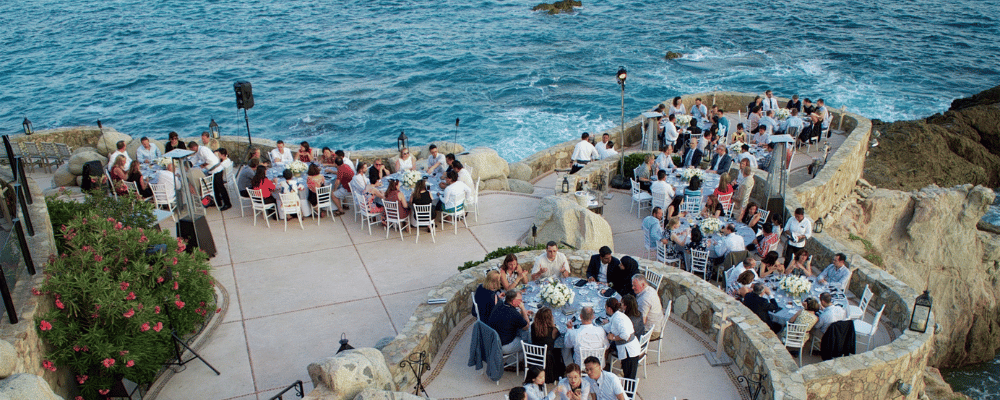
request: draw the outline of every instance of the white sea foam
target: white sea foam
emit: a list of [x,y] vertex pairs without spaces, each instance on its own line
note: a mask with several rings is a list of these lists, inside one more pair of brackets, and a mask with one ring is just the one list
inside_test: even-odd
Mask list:
[[594,133],[613,127],[617,123],[589,114],[565,114],[528,108],[513,108],[494,115],[487,116],[486,120],[482,121],[481,125],[490,126],[489,130],[496,132],[498,136],[494,147],[502,157],[510,162],[520,160],[555,143],[577,139],[583,131]]

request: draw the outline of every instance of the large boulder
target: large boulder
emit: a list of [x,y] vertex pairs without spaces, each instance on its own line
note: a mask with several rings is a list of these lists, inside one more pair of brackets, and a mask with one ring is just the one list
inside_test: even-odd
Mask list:
[[9,399],[16,400],[20,399],[43,400],[63,400],[63,398],[55,394],[47,382],[39,376],[25,373],[18,373],[7,378],[0,382],[0,399]]
[[[137,138],[130,141],[127,145],[127,152],[133,160],[137,159],[137,150],[141,145],[141,138]],[[151,138],[149,137],[150,145],[158,148],[161,154],[165,154],[165,147],[162,141]]]
[[578,249],[597,250],[604,245],[614,248],[613,234],[609,224],[603,217],[579,205],[575,199],[568,196],[546,196],[537,207],[534,223],[538,228],[538,242],[556,241],[558,243],[564,242]]
[[[431,143],[437,146],[439,153],[447,155],[447,154],[451,153],[456,155],[465,151],[465,147],[457,143],[442,141],[435,141]],[[426,158],[429,153],[427,147],[423,147],[425,148],[420,149],[419,154]]]
[[106,157],[116,150],[116,143],[119,141],[123,141],[127,144],[132,140],[131,136],[119,132],[113,128],[104,128],[102,136],[97,141],[97,151]]
[[94,147],[86,146],[82,146],[74,149],[73,148],[72,154],[75,154],[85,152],[97,152],[97,149]]
[[356,396],[353,400],[430,400],[430,399],[403,392],[387,391],[371,389],[365,389]]
[[0,340],[0,379],[10,377],[14,372],[17,365],[17,355],[16,350],[12,344],[5,340]]
[[534,188],[532,184],[526,181],[515,179],[508,179],[509,188],[511,192],[530,194],[534,193]]
[[505,177],[500,177],[481,181],[479,187],[480,191],[488,190],[493,191],[509,191],[509,180]]
[[94,151],[82,151],[72,155],[68,163],[69,172],[75,175],[81,175],[84,164],[91,161],[99,161],[103,164],[107,164],[107,156]]
[[498,154],[495,150],[489,148],[482,147],[471,150],[466,154],[456,156],[466,169],[468,168],[474,183],[478,178],[483,181],[494,180],[500,180],[496,183],[492,184],[495,188],[491,190],[509,190],[506,180],[510,171],[508,163],[502,158]]
[[71,173],[69,164],[63,164],[56,170],[53,176],[52,183],[53,187],[72,186],[76,185],[76,175]]
[[384,356],[379,350],[371,348],[362,348],[344,351],[318,362],[310,364],[307,369],[315,389],[307,398],[330,400],[352,400],[365,389],[390,390],[395,390],[393,378],[386,365]]
[[510,179],[515,179],[525,181],[530,181],[532,178],[532,168],[528,165],[522,162],[517,162],[515,163],[509,164],[509,169],[510,171],[507,177]]

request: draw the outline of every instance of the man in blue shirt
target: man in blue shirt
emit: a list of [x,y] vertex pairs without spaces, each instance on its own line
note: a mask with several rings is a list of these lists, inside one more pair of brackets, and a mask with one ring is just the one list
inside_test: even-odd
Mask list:
[[503,354],[511,354],[520,351],[521,347],[521,340],[519,331],[528,329],[529,314],[523,304],[521,293],[515,290],[509,290],[504,293],[505,298],[503,304],[496,307],[487,320],[487,324],[497,332],[500,338],[502,350]]
[[839,288],[842,290],[846,290],[850,280],[852,272],[846,263],[846,256],[842,253],[837,253],[834,257],[833,263],[826,267],[823,271],[817,278],[819,283],[824,285],[828,284]]

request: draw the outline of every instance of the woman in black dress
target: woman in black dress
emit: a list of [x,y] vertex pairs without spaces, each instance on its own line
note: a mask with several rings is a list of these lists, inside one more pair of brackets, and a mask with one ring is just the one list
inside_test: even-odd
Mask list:
[[551,309],[547,307],[543,307],[536,313],[531,329],[531,342],[535,345],[543,345],[547,347],[546,358],[546,383],[550,383],[555,382],[558,378],[564,374],[565,367],[560,349],[555,348],[555,340],[559,335],[558,327],[556,327]]
[[144,198],[148,198],[154,196],[151,188],[143,177],[140,171],[140,162],[132,162],[126,177],[126,181],[135,183],[139,194]]

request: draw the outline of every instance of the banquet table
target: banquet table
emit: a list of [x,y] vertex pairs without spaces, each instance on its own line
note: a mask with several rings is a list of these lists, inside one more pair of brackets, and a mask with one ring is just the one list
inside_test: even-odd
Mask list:
[[[555,340],[556,348],[563,348],[567,321],[573,321],[574,327],[579,327],[581,322],[579,315],[584,306],[592,306],[596,315],[594,324],[600,326],[607,323],[608,317],[605,304],[608,298],[622,299],[616,291],[610,296],[605,296],[600,293],[610,289],[606,283],[588,282],[582,287],[575,286],[581,281],[586,282],[586,279],[570,277],[557,280],[567,285],[574,293],[574,298],[571,303],[559,308],[553,308],[553,314],[555,325],[560,331],[560,336]],[[535,312],[542,307],[550,307],[541,300],[541,286],[549,283],[545,280],[537,280],[525,285],[522,294],[522,299],[527,310]]]
[[[702,184],[701,189],[703,198],[711,195],[718,186],[720,178],[718,174],[710,172],[704,172],[702,179]],[[674,187],[675,194],[683,195],[684,191],[688,185],[688,181],[681,177],[681,172],[684,168],[675,169],[674,173],[667,176],[666,182]]]
[[[744,242],[744,246],[751,244],[756,236],[755,231],[750,227],[740,222],[728,217],[723,216],[718,218],[723,225],[733,223],[736,228],[736,233],[741,236]],[[703,242],[711,240],[713,245],[706,244],[709,250],[709,256],[713,258],[721,257],[715,252],[714,244],[723,239],[723,237],[718,231],[704,236]],[[700,216],[694,217],[685,217],[680,219],[680,225],[679,230],[689,229],[694,225],[698,225],[706,219]],[[690,243],[690,235],[688,235],[685,244]]]
[[[414,187],[407,187],[402,184],[402,173],[397,172],[386,176],[382,181],[382,185],[378,189],[384,193],[388,188],[390,180],[400,181],[399,189],[407,200],[409,202]],[[435,175],[431,175],[424,172],[420,171],[426,183],[426,186],[431,195],[432,201],[436,201],[442,191],[439,186],[440,178]]]
[[[779,288],[779,281],[785,276],[775,274],[759,280],[772,290],[772,295],[769,297],[774,299],[778,306],[782,308],[781,310],[769,313],[773,322],[784,325],[798,312],[802,309],[802,297],[798,296],[794,296]],[[833,303],[846,308],[848,304],[845,293],[839,288],[834,286],[822,285],[816,282],[816,277],[807,277],[812,284],[812,288],[806,296],[818,299],[819,295],[825,292],[830,292],[833,297]]]
[[[281,185],[287,181],[282,177],[286,166],[280,163],[275,163],[272,167],[267,169],[266,174],[267,179],[276,179],[275,184],[278,190],[276,190],[271,194],[276,200],[278,216],[279,220],[284,218],[284,213],[281,208],[281,201],[280,197]],[[311,205],[308,201],[307,175],[304,172],[293,178],[303,190],[299,190],[298,193],[300,200],[300,209],[302,213],[302,217],[312,217]],[[336,179],[336,173],[332,174],[326,171],[326,168],[321,166],[321,173],[324,177],[325,184],[330,184]]]

